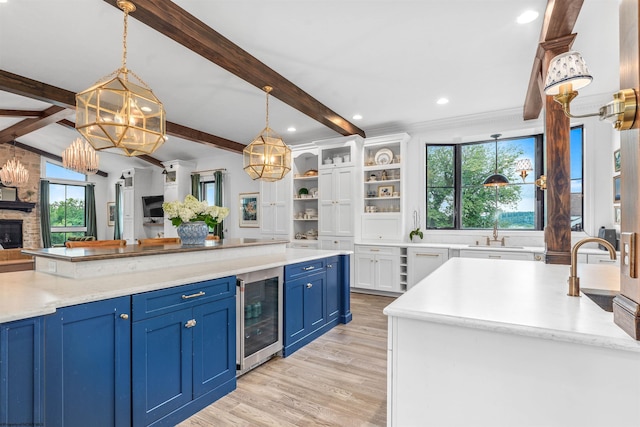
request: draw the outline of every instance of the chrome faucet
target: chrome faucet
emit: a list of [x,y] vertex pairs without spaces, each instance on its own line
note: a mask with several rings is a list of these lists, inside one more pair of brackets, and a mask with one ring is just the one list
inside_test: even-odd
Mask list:
[[601,244],[607,248],[611,259],[616,260],[616,250],[609,242],[601,238],[594,237],[590,237],[578,241],[573,247],[571,251],[571,258],[570,277],[568,278],[569,290],[567,295],[572,296],[580,296],[580,289],[579,278],[577,275],[577,256],[579,247],[586,243],[592,242]]

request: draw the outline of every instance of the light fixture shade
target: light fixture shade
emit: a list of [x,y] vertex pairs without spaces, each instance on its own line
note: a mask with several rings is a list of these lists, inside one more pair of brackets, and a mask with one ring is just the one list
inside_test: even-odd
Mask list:
[[483,185],[487,187],[498,187],[505,186],[510,183],[509,182],[506,176],[503,175],[498,173],[494,173],[494,174],[488,177],[484,180]]
[[62,159],[63,167],[83,174],[90,175],[97,173],[99,162],[99,157],[91,145],[86,141],[76,138],[73,143],[62,152]]
[[128,81],[127,74],[120,71],[117,76],[108,81],[99,83],[88,89],[76,95],[76,128],[92,146],[96,151],[111,148],[119,148],[128,156],[151,154],[165,142],[165,113],[163,105],[150,89]]
[[530,159],[526,158],[522,159],[520,159],[516,161],[516,168],[515,166],[516,171],[521,172],[519,171],[524,171],[528,172],[533,170],[532,164]]
[[8,160],[5,164],[0,170],[0,180],[4,186],[19,187],[25,185],[28,181],[29,177],[29,173],[27,169],[23,166],[21,162],[15,158],[15,155],[13,159]]
[[244,169],[253,180],[276,181],[282,179],[291,169],[291,149],[284,142],[281,137],[267,126],[243,151],[243,161]]
[[571,51],[559,55],[553,58],[550,62],[546,78],[544,91],[546,95],[557,95],[563,91],[563,86],[570,84],[573,91],[576,91],[590,84],[592,80],[592,76],[590,75],[585,62],[580,53],[575,51]]

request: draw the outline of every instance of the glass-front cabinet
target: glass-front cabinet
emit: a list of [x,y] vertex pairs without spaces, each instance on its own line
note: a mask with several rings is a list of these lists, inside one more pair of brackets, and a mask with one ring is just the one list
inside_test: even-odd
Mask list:
[[304,148],[305,147],[296,150],[293,154],[293,210],[292,214],[293,228],[293,232],[292,247],[307,247],[316,248],[318,245],[318,198],[319,194],[318,187],[318,152],[317,148]]
[[363,154],[362,178],[363,188],[363,210],[361,214],[361,232],[360,237],[364,240],[402,241],[404,237],[404,227],[405,205],[404,190],[405,186],[403,162],[403,155],[409,135],[403,133],[365,139]]

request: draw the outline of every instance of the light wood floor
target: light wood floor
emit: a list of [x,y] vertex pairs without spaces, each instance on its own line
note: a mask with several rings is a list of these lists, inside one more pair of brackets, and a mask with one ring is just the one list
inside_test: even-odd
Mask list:
[[236,390],[178,425],[182,427],[193,426],[380,426],[386,426],[386,371],[387,319],[381,311],[394,298],[352,293],[351,298],[352,322],[346,325],[339,325],[287,358],[275,358],[239,378]]

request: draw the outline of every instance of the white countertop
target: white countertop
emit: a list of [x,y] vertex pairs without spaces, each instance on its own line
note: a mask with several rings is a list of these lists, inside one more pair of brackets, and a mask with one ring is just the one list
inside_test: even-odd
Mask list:
[[4,273],[0,275],[0,323],[54,313],[57,308],[161,289],[200,281],[207,280],[322,258],[351,253],[344,251],[338,251],[303,249],[287,249],[284,253],[232,259],[184,266],[172,265],[148,271],[138,271],[122,274],[84,279],[75,279],[57,276],[35,271],[27,271]]
[[[613,322],[613,314],[603,310],[586,296],[578,297],[567,297],[569,269],[568,265],[553,265],[530,261],[496,260],[461,258],[452,258],[442,266],[384,309],[386,315],[461,326],[577,343],[640,352],[640,343],[631,338]],[[619,266],[578,264],[578,273],[582,288],[606,289],[619,290]]]

